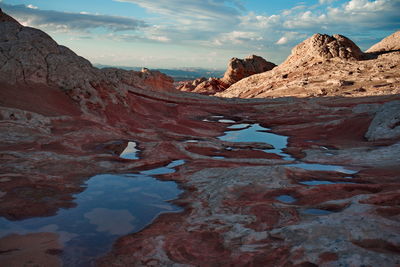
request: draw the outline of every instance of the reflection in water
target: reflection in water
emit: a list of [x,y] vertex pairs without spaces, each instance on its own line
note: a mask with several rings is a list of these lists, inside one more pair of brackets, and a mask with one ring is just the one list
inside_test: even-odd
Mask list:
[[[280,155],[286,160],[294,160],[291,156],[281,151],[287,147],[287,141],[288,137],[268,132],[270,129],[262,127],[258,124],[252,124],[246,127],[245,124],[238,124],[239,131],[234,129],[238,129],[233,126],[228,128],[229,130],[225,132],[225,135],[218,137],[221,140],[231,142],[252,142],[265,143],[273,145],[275,147],[272,149],[262,150],[269,153],[274,153]],[[243,125],[246,128],[241,129]]]
[[167,165],[168,166],[153,169],[140,172],[142,173],[140,174],[151,175],[160,175],[174,173],[175,171],[173,168],[184,164],[186,162],[183,160],[176,160]]
[[225,119],[222,119],[218,120],[218,122],[223,123],[235,123],[235,121],[233,120]]
[[226,128],[231,129],[238,129],[247,128],[251,126],[250,124],[236,124],[232,125]]
[[181,192],[176,183],[161,181],[146,175],[134,175],[130,174],[124,175],[117,175],[105,174],[92,177],[86,184],[87,189],[74,197],[78,207],[71,209],[61,209],[55,216],[42,218],[34,218],[21,221],[9,221],[3,218],[0,219],[0,237],[13,233],[25,234],[31,232],[57,232],[65,246],[62,255],[65,266],[90,266],[90,261],[109,250],[113,242],[119,236],[134,232],[140,231],[161,213],[182,211],[182,209],[167,202],[169,200],[176,199]]
[[[292,156],[282,151],[287,147],[288,141],[288,137],[276,134],[269,132],[271,130],[263,127],[259,124],[236,124],[226,128],[228,129],[223,136],[217,137],[221,140],[231,142],[253,142],[270,144],[275,147],[272,149],[266,149],[262,151],[269,153],[274,153],[281,156],[284,160],[291,161],[296,160]],[[334,171],[349,174],[354,174],[358,172],[356,171],[347,169],[342,166],[299,162],[301,163],[289,164],[284,165],[290,167],[295,167],[307,170],[324,171]]]
[[126,159],[138,159],[137,153],[138,151],[137,147],[136,149],[137,144],[134,142],[128,142],[128,144],[124,151],[120,154],[120,157]]

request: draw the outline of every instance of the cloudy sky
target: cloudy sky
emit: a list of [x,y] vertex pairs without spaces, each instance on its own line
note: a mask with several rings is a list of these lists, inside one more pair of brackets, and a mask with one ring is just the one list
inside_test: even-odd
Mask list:
[[202,67],[216,69],[225,69],[228,60],[232,57],[244,57],[251,54],[257,54],[275,63],[281,63],[289,54],[293,46],[315,33],[342,34],[352,39],[364,50],[384,37],[400,29],[400,0],[308,0],[304,1],[282,0],[70,0],[0,0],[0,7],[23,24],[44,30],[58,42],[69,47],[92,62],[120,66],[144,66],[152,68]]

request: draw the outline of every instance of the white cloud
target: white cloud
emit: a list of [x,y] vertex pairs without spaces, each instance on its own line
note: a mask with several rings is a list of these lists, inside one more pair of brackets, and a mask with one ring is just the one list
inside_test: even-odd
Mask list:
[[120,2],[127,2],[136,4],[146,9],[150,12],[165,16],[169,19],[179,22],[181,26],[189,26],[203,29],[214,29],[217,27],[223,27],[234,26],[238,23],[241,10],[243,8],[238,0],[227,0],[223,1],[215,0],[210,0],[206,1],[202,0],[193,0],[189,1],[185,0],[156,0],[152,1],[144,0],[114,0]]
[[90,223],[97,226],[96,230],[99,232],[107,232],[112,235],[124,235],[129,233],[133,231],[135,227],[132,223],[136,218],[127,210],[114,210],[103,208],[96,208],[84,214],[85,218],[89,219]]
[[265,29],[268,28],[276,27],[280,24],[281,16],[279,15],[269,15],[271,16],[258,15],[253,12],[251,12],[244,16],[241,16],[241,21],[239,25],[240,27],[251,28]]
[[38,7],[31,4],[27,5],[28,8],[34,9],[38,9]]
[[337,32],[348,31],[359,32],[363,30],[368,31],[372,29],[381,29],[384,27],[395,27],[400,25],[400,16],[398,16],[398,12],[400,9],[400,0],[378,0],[374,1],[362,0],[352,0],[338,7],[329,7],[325,10],[300,12],[292,16],[288,16],[285,20],[284,26],[289,29],[316,31],[321,30],[339,31]]
[[49,10],[42,10],[32,6],[1,4],[1,8],[21,22],[22,24],[41,28],[45,30],[56,31],[86,31],[97,28],[105,28],[111,31],[123,31],[136,30],[140,28],[147,27],[146,23],[144,21],[126,17],[91,14],[85,12],[77,13],[72,13]]
[[319,3],[322,4],[330,4],[338,0],[319,0]]
[[276,44],[281,45],[287,44],[288,42],[288,38],[285,36],[281,37],[276,43]]
[[221,34],[209,42],[205,42],[204,44],[211,46],[227,47],[236,46],[246,47],[253,46],[255,49],[260,42],[264,42],[264,37],[257,32],[251,31],[231,31],[233,32],[223,33]]
[[306,34],[304,34],[297,32],[285,32],[283,35],[275,44],[280,45],[288,45],[292,46],[296,43],[301,42],[299,41],[303,40],[308,37]]
[[[128,2],[144,8],[152,15],[144,21],[132,18],[94,14],[88,12],[74,13],[68,13],[56,11],[47,11],[27,6],[0,4],[3,9],[27,25],[38,27],[47,31],[62,32],[73,38],[93,38],[124,43],[134,47],[134,43],[158,43],[159,47],[165,45],[167,52],[174,45],[193,51],[216,49],[226,55],[227,51],[233,51],[232,56],[255,53],[261,49],[262,52],[273,51],[274,55],[279,52],[277,63],[285,58],[290,51],[290,47],[317,32],[330,34],[339,33],[348,36],[357,43],[360,39],[368,37],[370,42],[383,37],[389,32],[400,28],[400,17],[397,13],[400,9],[400,0],[319,0],[310,5],[304,2],[294,2],[292,8],[278,13],[262,13],[256,10],[249,12],[244,9],[242,5],[246,1],[236,0],[151,0],[113,0],[117,2]],[[168,57],[164,59],[160,52],[156,57],[142,60],[148,62],[166,61],[171,62],[179,61],[174,56],[165,51]],[[193,57],[193,67],[203,57]],[[189,51],[185,61],[189,62]]]

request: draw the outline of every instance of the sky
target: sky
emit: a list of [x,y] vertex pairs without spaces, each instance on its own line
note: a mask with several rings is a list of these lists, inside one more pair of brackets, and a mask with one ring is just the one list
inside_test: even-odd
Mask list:
[[156,68],[175,68],[196,67],[224,70],[230,58],[235,57],[242,58],[254,54],[261,56],[267,60],[278,64],[285,60],[294,46],[316,33],[341,34],[350,38],[364,50],[388,35],[400,29],[400,0],[308,0],[302,1],[282,0],[69,0],[0,0],[0,6],[4,11],[18,20],[21,24],[41,29],[47,33],[60,44],[65,45],[94,64]]

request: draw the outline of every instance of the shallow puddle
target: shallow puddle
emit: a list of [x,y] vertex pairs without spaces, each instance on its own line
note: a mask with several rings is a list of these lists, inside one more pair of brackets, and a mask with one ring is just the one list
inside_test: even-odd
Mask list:
[[[240,124],[230,126],[223,136],[218,137],[219,140],[230,142],[245,142],[264,143],[273,145],[274,147],[273,149],[269,149],[263,150],[264,152],[277,154],[281,156],[286,160],[294,160],[291,156],[281,151],[287,147],[287,141],[288,137],[268,132],[270,129],[262,127],[258,124]],[[238,126],[238,128],[235,127]]]
[[292,203],[296,201],[297,201],[297,199],[289,195],[281,195],[275,198],[276,199],[284,203]]
[[[65,266],[90,266],[92,261],[97,257],[105,253],[110,249],[113,242],[120,236],[139,231],[149,224],[159,215],[166,212],[180,212],[181,208],[171,204],[166,201],[176,199],[182,192],[175,182],[160,181],[147,175],[139,174],[122,174],[118,175],[105,174],[94,176],[86,182],[86,190],[79,194],[75,195],[77,207],[69,209],[60,209],[56,216],[29,219],[18,221],[10,221],[0,217],[0,237],[14,233],[23,234],[35,232],[54,232],[59,234],[64,247],[61,257]],[[181,162],[174,162],[170,167],[174,167]]]
[[314,180],[312,181],[307,181],[299,182],[299,184],[307,185],[311,185],[313,186],[318,185],[322,185],[339,184],[356,184],[352,182],[344,182],[340,181],[336,182],[330,181],[326,181]]
[[303,215],[304,214],[313,215],[328,215],[334,213],[331,211],[319,209],[304,209],[306,210],[302,210]]
[[[246,142],[263,143],[273,145],[274,149],[263,149],[261,150],[267,153],[274,153],[282,157],[282,159],[289,161],[293,161],[297,160],[287,153],[283,152],[283,149],[287,148],[288,141],[288,137],[286,136],[271,133],[269,128],[262,127],[260,124],[256,123],[257,124],[235,124],[228,127],[224,134],[217,138],[223,141],[232,142]],[[300,163],[288,164],[284,166],[300,168],[305,170],[324,171],[332,171],[339,172],[347,174],[354,174],[358,171],[351,170],[339,165],[332,165],[324,164],[310,163],[298,162]],[[323,147],[326,151],[329,148]]]
[[173,161],[169,164],[167,166],[153,169],[140,172],[141,174],[150,175],[160,175],[173,173],[175,172],[174,168],[178,166],[182,165],[186,162],[183,160],[177,160]]
[[298,163],[294,164],[289,164],[285,166],[291,167],[302,168],[300,169],[319,171],[332,171],[339,172],[347,174],[354,174],[358,172],[356,171],[345,168],[345,167],[337,165],[326,165],[322,164],[306,163]]

